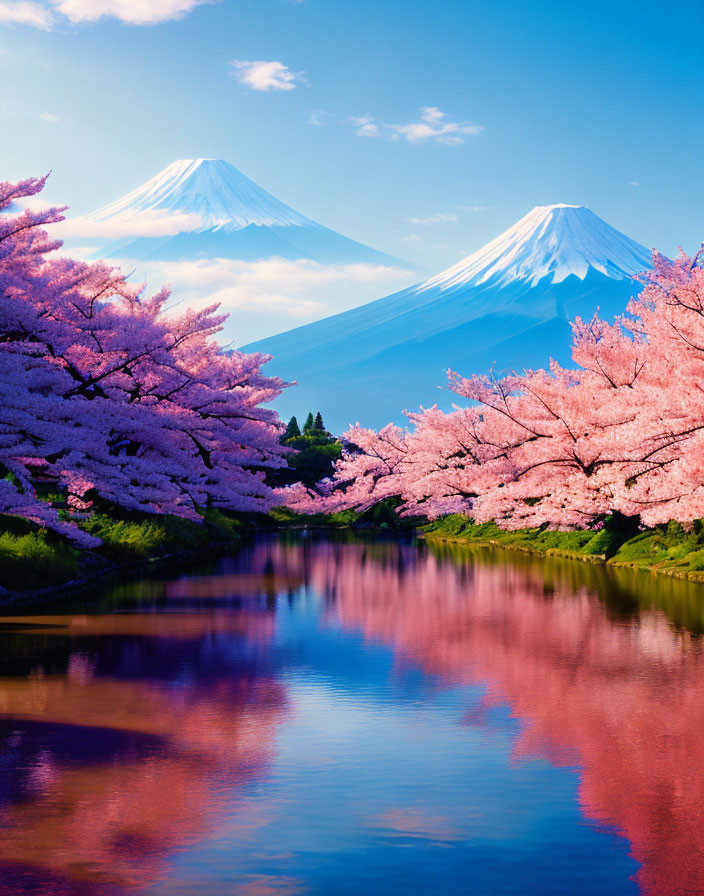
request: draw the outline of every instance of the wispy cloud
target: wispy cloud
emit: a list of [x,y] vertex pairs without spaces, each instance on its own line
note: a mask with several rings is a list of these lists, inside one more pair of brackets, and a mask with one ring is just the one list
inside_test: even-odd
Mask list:
[[313,110],[309,115],[307,123],[315,127],[322,127],[324,123],[324,119],[330,115],[330,113],[324,110]]
[[[9,206],[6,210],[9,214],[16,214],[24,212],[26,209],[30,209],[34,212],[42,212],[60,204],[58,203],[53,203],[38,196],[32,196],[11,202]],[[58,224],[53,227],[60,227]]]
[[631,187],[638,187],[640,186],[639,181],[631,181],[630,184]]
[[184,231],[191,231],[203,226],[202,216],[196,213],[174,213],[158,210],[148,210],[139,214],[138,218],[130,214],[114,215],[105,221],[97,221],[89,216],[70,218],[56,225],[57,235],[65,239],[79,238],[86,241],[97,240],[113,240],[125,238],[172,236]]
[[436,107],[425,107],[421,110],[421,120],[403,125],[392,125],[393,130],[411,143],[423,142],[428,140],[441,143],[454,144],[461,144],[466,136],[475,136],[482,132],[483,128],[471,122],[465,121],[454,121]]
[[10,24],[27,25],[37,28],[48,30],[67,19],[74,24],[92,23],[104,17],[114,18],[128,24],[137,25],[152,25],[171,20],[183,18],[196,7],[212,0],[51,0],[44,4],[28,0],[16,0],[12,2],[0,0],[0,24]]
[[371,116],[358,116],[352,118],[351,121],[355,128],[355,133],[361,137],[370,137],[374,138],[383,136],[382,129],[374,120]]
[[470,205],[460,204],[454,206],[461,212],[473,214],[478,214],[484,212],[488,210],[489,206],[485,205],[480,202],[474,202]]
[[450,223],[456,223],[461,219],[458,213],[438,213],[440,212],[424,217],[414,217],[407,219],[408,223],[424,226],[432,226]]
[[51,124],[56,124],[60,122],[60,117],[52,113],[48,112],[44,112],[39,115],[40,119],[45,122]]
[[413,144],[431,142],[455,145],[463,143],[467,137],[479,135],[484,127],[473,122],[453,119],[436,107],[421,107],[419,120],[401,124],[379,122],[370,115],[357,116],[350,119],[357,136],[369,138],[382,138],[394,141],[403,140]]
[[305,83],[304,73],[293,71],[280,61],[256,61],[234,60],[230,64],[232,69],[231,74],[237,81],[254,90],[265,92],[272,91],[286,91],[294,89],[300,84]]
[[48,31],[53,27],[54,17],[51,11],[41,4],[27,0],[20,0],[20,2],[0,2],[0,24],[7,25],[25,25]]
[[370,264],[325,265],[309,260],[294,261],[281,258],[271,258],[257,261],[246,261],[222,259],[152,262],[121,260],[122,269],[135,271],[132,279],[136,282],[145,279],[154,290],[163,283],[171,283],[173,305],[200,308],[219,301],[224,311],[237,311],[226,325],[224,337],[240,345],[292,326],[325,317],[409,285],[417,279],[417,274],[401,268]]
[[417,226],[430,227],[457,223],[464,219],[469,214],[477,214],[487,210],[488,206],[475,201],[471,204],[455,204],[452,211],[442,212],[436,212],[430,215],[407,218],[406,222]]
[[399,242],[417,242],[421,240],[421,237],[417,234],[410,234],[399,238]]
[[203,2],[203,0],[52,0],[57,9],[74,23],[92,22],[104,17],[114,17],[126,23],[138,25],[149,25],[184,17]]

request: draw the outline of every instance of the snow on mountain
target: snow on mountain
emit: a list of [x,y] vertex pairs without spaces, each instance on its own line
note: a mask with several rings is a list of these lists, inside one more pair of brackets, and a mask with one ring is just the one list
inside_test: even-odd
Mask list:
[[309,408],[320,409],[329,425],[340,431],[353,422],[374,426],[401,419],[402,409],[435,404],[450,407],[455,396],[444,388],[447,367],[468,374],[493,370],[497,373],[546,365],[551,357],[568,364],[571,344],[570,322],[575,316],[590,317],[597,310],[607,319],[624,310],[629,299],[640,287],[631,277],[650,266],[650,253],[583,206],[559,205],[539,206],[491,242],[451,268],[418,285],[354,309],[246,346],[272,354],[271,372],[299,382],[298,388],[287,390],[279,401],[280,414],[305,413]]
[[313,222],[289,207],[264,190],[226,161],[215,159],[184,159],[173,162],[144,184],[125,196],[97,210],[86,218],[102,224],[121,216],[132,217],[138,229],[140,214],[157,212],[195,215],[191,230],[215,229],[238,230],[249,225],[312,226]]
[[99,241],[95,248],[96,257],[152,261],[192,261],[205,258],[219,258],[247,261],[276,257],[292,260],[308,259],[324,264],[371,264],[399,266],[399,260],[341,235],[300,214],[263,189],[226,161],[217,159],[182,159],[174,162],[133,192],[71,223],[71,230]]
[[202,159],[177,160],[137,189],[87,215],[57,225],[57,235],[64,239],[67,251],[82,257],[106,259],[131,272],[133,280],[155,289],[168,282],[176,304],[199,308],[217,302],[231,314],[222,337],[225,341],[246,342],[342,311],[417,281],[418,268],[320,225],[277,199],[223,159]]
[[573,274],[583,281],[591,268],[615,280],[630,277],[650,265],[650,253],[645,248],[606,223],[585,206],[557,204],[546,206],[538,206],[485,246],[421,286],[423,290],[446,289],[458,286],[490,282],[503,287],[513,282],[526,280],[535,285],[546,276],[552,281],[557,284]]

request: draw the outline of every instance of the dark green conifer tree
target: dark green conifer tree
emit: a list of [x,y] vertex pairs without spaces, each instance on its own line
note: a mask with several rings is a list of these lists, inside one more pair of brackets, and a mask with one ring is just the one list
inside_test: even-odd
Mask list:
[[312,411],[307,416],[301,432],[296,416],[292,416],[281,438],[282,443],[293,450],[289,456],[287,469],[274,471],[269,474],[268,481],[277,486],[289,485],[300,481],[310,489],[323,479],[329,478],[334,474],[336,462],[340,459],[342,447],[340,441],[327,431],[320,410],[314,415]]
[[284,441],[301,436],[301,432],[295,415],[292,416],[287,425],[283,438]]

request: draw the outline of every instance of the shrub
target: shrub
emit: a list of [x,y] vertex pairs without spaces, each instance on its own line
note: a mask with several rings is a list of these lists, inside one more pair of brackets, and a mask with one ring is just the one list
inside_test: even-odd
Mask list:
[[41,531],[18,535],[7,531],[0,533],[0,585],[11,591],[21,591],[39,589],[48,585],[64,583],[77,576],[79,568],[77,558],[77,551],[61,541],[49,540],[46,531]]
[[606,527],[604,527],[593,535],[584,547],[583,552],[589,555],[605,555],[608,559],[615,554],[623,542],[623,537],[616,532]]
[[102,540],[103,544],[95,550],[113,561],[120,562],[143,559],[148,557],[180,550],[195,550],[206,545],[209,539],[208,531],[203,525],[173,516],[144,516],[132,518],[115,518],[102,513],[96,513],[82,524],[81,528]]

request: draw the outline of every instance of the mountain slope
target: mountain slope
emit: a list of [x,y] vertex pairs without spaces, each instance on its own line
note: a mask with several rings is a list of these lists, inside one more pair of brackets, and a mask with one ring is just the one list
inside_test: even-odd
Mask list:
[[427,281],[421,288],[425,290],[446,289],[456,286],[489,282],[501,286],[526,281],[534,285],[547,276],[555,284],[573,275],[583,280],[591,269],[615,280],[631,276],[650,264],[650,254],[645,248],[606,223],[585,206],[557,204],[549,206],[538,206],[495,239],[454,266]]
[[221,227],[234,230],[253,224],[264,225],[293,225],[306,226],[314,223],[265,191],[226,161],[213,159],[186,159],[173,162],[144,184],[125,196],[89,215],[92,220],[103,221],[125,214],[137,215],[152,211],[162,211],[200,215],[202,229]]
[[295,260],[308,259],[324,264],[349,264],[362,263],[398,266],[398,260],[324,227],[294,210],[263,189],[226,161],[215,159],[184,159],[172,163],[136,190],[80,219],[87,232],[105,237],[94,253],[101,258],[125,258],[149,261],[191,261],[206,258],[222,258],[249,261],[273,257]]
[[349,311],[247,346],[273,355],[270,371],[298,381],[299,388],[286,391],[278,406],[282,415],[320,407],[329,425],[338,430],[355,421],[375,426],[400,418],[400,410],[436,403],[449,407],[454,396],[442,388],[448,366],[466,374],[544,366],[551,357],[568,362],[571,337],[569,321],[576,316],[589,317],[598,309],[607,318],[621,312],[638,287],[630,277],[650,265],[650,253],[582,206],[555,205],[536,208],[500,236],[453,267],[419,285]]

